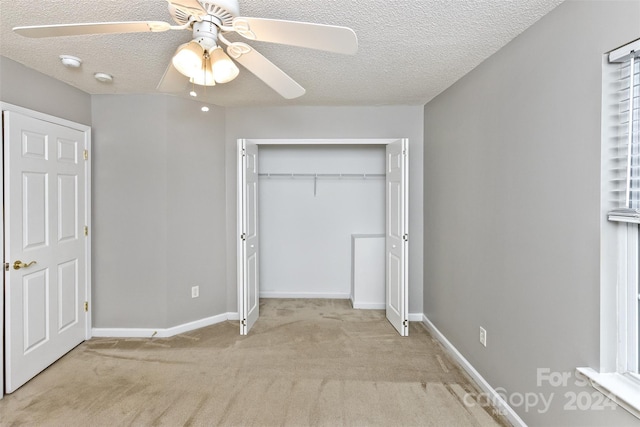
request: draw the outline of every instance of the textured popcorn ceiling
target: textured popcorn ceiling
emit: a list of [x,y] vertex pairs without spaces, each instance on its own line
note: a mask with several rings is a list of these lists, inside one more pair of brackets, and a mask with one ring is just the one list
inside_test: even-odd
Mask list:
[[[221,106],[284,105],[417,105],[426,103],[503,46],[563,1],[561,0],[271,0],[240,0],[240,11],[243,16],[293,20],[347,26],[355,30],[359,40],[359,52],[353,57],[282,45],[248,42],[307,89],[307,93],[299,99],[285,100],[242,67],[240,76],[232,82],[210,88],[198,99]],[[156,88],[176,48],[192,38],[189,30],[159,33],[98,35],[32,39],[16,35],[10,29],[15,26],[87,22],[150,20],[172,21],[165,0],[0,0],[0,54],[92,94],[121,93],[158,93]],[[81,69],[73,70],[63,67],[57,57],[62,54],[78,56],[84,60]],[[99,83],[93,77],[94,72],[105,72],[115,76],[112,84]]]

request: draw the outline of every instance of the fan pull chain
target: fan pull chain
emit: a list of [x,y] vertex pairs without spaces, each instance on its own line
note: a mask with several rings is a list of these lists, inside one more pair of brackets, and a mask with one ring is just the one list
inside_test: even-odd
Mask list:
[[208,83],[206,79],[207,77],[207,68],[209,64],[209,60],[210,56],[207,50],[206,52],[206,49],[203,56],[204,64],[203,70],[204,74],[203,78],[204,86],[204,92],[206,97],[207,89],[207,83]]

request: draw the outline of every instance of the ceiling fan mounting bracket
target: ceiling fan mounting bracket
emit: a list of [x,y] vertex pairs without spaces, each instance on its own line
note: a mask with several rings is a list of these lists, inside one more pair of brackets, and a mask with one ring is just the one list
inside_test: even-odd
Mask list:
[[234,18],[239,16],[239,7],[238,0],[196,0],[201,7],[198,9],[181,4],[180,0],[168,0],[168,6],[169,12],[172,17],[178,24],[183,25],[195,21],[199,21],[208,15],[214,17],[221,22],[218,26],[231,26]]
[[238,0],[198,0],[198,1],[207,14],[219,18],[221,26],[231,26],[234,18],[239,16],[239,5]]

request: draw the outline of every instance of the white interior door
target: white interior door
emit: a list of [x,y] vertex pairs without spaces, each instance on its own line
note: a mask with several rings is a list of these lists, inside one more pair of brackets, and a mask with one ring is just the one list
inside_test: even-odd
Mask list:
[[257,144],[242,139],[239,143],[239,208],[242,218],[240,226],[240,257],[239,279],[240,331],[241,335],[246,335],[259,317],[259,247],[258,214],[258,148]]
[[84,151],[88,143],[85,132],[12,112],[4,112],[4,155],[5,275],[5,382],[7,394],[12,392],[84,340],[86,331],[85,312],[87,269],[87,250],[85,232],[87,205]]
[[408,141],[404,139],[388,144],[386,150],[386,205],[387,210],[386,217],[386,317],[402,336],[407,336],[409,331],[408,326],[408,282],[407,278],[408,248],[408,210],[406,206],[407,202],[408,164],[407,166]]

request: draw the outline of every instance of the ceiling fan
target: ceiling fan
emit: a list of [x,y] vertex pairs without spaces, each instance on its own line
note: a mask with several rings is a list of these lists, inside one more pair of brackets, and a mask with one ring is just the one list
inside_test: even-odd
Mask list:
[[352,29],[345,27],[302,22],[244,17],[240,17],[238,0],[167,0],[170,14],[178,25],[174,25],[161,21],[136,21],[24,26],[12,28],[15,32],[23,36],[36,38],[93,34],[149,32],[162,32],[170,30],[192,30],[193,39],[178,48],[157,88],[164,92],[179,92],[186,87],[185,75],[192,84],[208,86],[231,81],[240,73],[233,60],[239,63],[286,99],[292,99],[304,95],[305,89],[278,67],[246,43],[228,41],[225,34],[234,32],[246,39],[283,44],[344,54],[355,54],[358,48],[357,36]]

